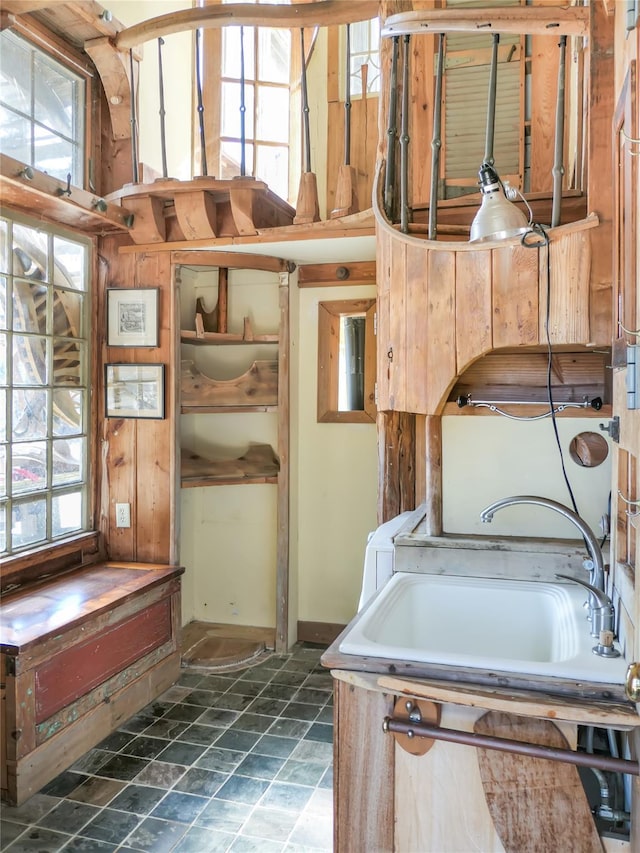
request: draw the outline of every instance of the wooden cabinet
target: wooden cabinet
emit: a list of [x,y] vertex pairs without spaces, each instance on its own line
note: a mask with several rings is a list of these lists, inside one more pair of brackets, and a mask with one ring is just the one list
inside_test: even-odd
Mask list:
[[277,488],[275,549],[276,577],[276,647],[287,649],[288,526],[289,478],[289,263],[277,258],[226,252],[174,252],[179,288],[182,368],[180,382],[181,486],[187,488],[258,484],[269,484]]

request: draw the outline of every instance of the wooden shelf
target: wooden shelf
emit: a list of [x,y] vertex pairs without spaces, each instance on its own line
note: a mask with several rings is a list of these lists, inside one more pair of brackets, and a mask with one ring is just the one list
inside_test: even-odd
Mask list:
[[254,361],[250,368],[239,377],[229,380],[219,380],[208,377],[199,371],[191,360],[182,362],[181,388],[182,412],[238,411],[258,411],[275,410],[278,402],[278,361]]
[[274,413],[278,411],[277,405],[257,405],[253,406],[249,405],[209,405],[211,406],[196,404],[191,405],[181,405],[181,414],[200,414],[259,413]]
[[227,345],[278,344],[280,337],[276,334],[268,334],[256,335],[250,339],[245,338],[243,334],[239,334],[214,332],[207,332],[199,333],[193,330],[181,330],[180,337],[182,343],[196,345]]
[[257,484],[268,483],[277,484],[278,480],[279,462],[271,446],[266,444],[257,444],[251,446],[241,457],[229,460],[213,460],[199,455],[187,450],[182,450],[181,473],[181,486],[187,488],[242,484]]

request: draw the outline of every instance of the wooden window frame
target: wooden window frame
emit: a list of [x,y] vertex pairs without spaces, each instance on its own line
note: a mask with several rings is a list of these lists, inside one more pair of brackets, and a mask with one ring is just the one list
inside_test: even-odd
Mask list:
[[[376,365],[375,323],[376,299],[356,299],[354,300],[337,300],[318,303],[318,372],[317,395],[317,421],[323,423],[375,423],[377,412],[375,397]],[[365,331],[364,410],[342,411],[338,409],[338,375],[340,324],[341,317],[362,313],[366,316]]]

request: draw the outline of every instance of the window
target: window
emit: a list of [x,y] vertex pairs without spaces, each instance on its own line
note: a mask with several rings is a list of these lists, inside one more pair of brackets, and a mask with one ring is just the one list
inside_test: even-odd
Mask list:
[[[370,20],[356,22],[350,25],[350,89],[352,96],[361,96],[363,87],[362,66],[367,65],[366,86],[366,94],[377,94],[380,90],[380,21],[378,17]],[[346,53],[346,28],[343,43],[343,49]]]
[[271,28],[225,27],[222,33],[220,172],[222,179],[240,175],[241,151],[241,40],[244,53],[245,156],[246,160],[246,173],[266,182],[271,190],[285,200],[288,196],[289,164],[289,124],[291,37],[290,31]]
[[69,173],[74,186],[84,186],[84,132],[85,86],[84,79],[10,30],[4,30],[0,35],[0,152],[64,181]]
[[88,529],[89,375],[89,305],[88,282],[90,243],[54,229],[9,217],[0,219],[0,554],[11,554]]

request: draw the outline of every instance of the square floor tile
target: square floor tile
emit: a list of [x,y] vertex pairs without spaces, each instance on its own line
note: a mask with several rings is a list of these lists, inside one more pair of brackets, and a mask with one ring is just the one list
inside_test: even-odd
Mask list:
[[178,792],[174,790],[168,793],[160,803],[155,807],[151,813],[152,817],[181,823],[190,824],[194,822],[197,817],[203,810],[208,803],[208,797],[194,795],[186,793]]
[[239,729],[244,731],[260,733],[265,733],[272,725],[275,718],[246,712],[239,716],[237,720],[230,726],[231,730],[235,730]]
[[195,767],[214,771],[225,772],[232,772],[244,757],[245,753],[241,751],[221,748],[216,745],[208,749],[195,763]]
[[298,818],[297,814],[281,810],[262,808],[258,806],[254,810],[243,826],[241,832],[242,836],[249,836],[260,839],[285,842],[288,838],[294,827]]
[[256,803],[265,792],[269,786],[269,782],[265,780],[254,779],[238,775],[232,775],[216,794],[216,798],[244,804],[252,805]]
[[141,821],[139,816],[107,808],[101,811],[88,825],[84,827],[81,833],[83,837],[109,842],[115,844],[122,843],[127,836]]
[[85,782],[67,796],[71,800],[85,803],[97,806],[105,806],[126,786],[126,782],[118,780],[96,777],[88,777]]
[[61,850],[64,845],[70,840],[70,835],[57,832],[45,828],[32,826],[28,828],[25,827],[23,832],[11,845],[10,850],[13,853],[42,853],[42,851],[54,851]]
[[100,776],[128,781],[132,779],[142,771],[149,763],[146,759],[121,754],[117,754],[106,762],[96,771]]
[[208,797],[212,797],[227,779],[229,774],[223,772],[219,772],[197,767],[192,767],[185,774],[176,784],[173,790]]
[[43,826],[49,829],[70,834],[76,834],[85,825],[95,818],[99,811],[98,807],[68,800],[61,800],[57,806],[38,821],[38,825]]
[[277,781],[284,782],[288,782],[315,787],[322,777],[326,769],[324,765],[318,763],[298,761],[292,759],[287,761],[280,771],[277,776]]
[[169,853],[183,836],[186,830],[186,825],[149,817],[144,820],[127,839],[127,845],[132,849],[144,851],[151,853]]
[[86,838],[79,836],[71,839],[63,849],[64,853],[99,853],[113,853],[124,849],[114,844],[102,841],[96,839]]
[[148,727],[144,730],[144,736],[160,738],[167,740],[172,740],[189,727],[190,722],[163,718],[155,721]]
[[144,816],[149,814],[155,807],[167,794],[166,789],[156,788],[135,784],[129,784],[115,798],[110,805],[111,808]]
[[203,710],[202,706],[190,705],[183,703],[177,703],[170,708],[162,718],[164,720],[174,720],[182,722],[191,723],[198,719]]
[[329,743],[333,743],[333,727],[334,726],[322,723],[313,723],[308,731],[304,736],[305,739]]
[[264,734],[253,748],[252,752],[264,755],[282,758],[286,758],[294,752],[296,746],[301,742],[294,738],[285,737],[269,734]]
[[218,739],[215,744],[218,747],[244,752],[249,752],[259,739],[260,735],[256,733],[252,733],[240,730],[225,731]]
[[238,693],[229,692],[222,695],[216,701],[214,707],[220,709],[224,709],[242,712],[254,701],[254,697],[249,695],[245,695]]
[[184,836],[174,849],[173,853],[207,853],[225,853],[234,839],[233,834],[205,828],[203,827],[193,826],[187,830]]
[[2,805],[2,819],[23,824],[30,824],[35,823],[54,807],[60,801],[55,797],[38,793],[31,797],[24,803],[20,806],[16,806]]
[[42,793],[57,797],[67,797],[85,781],[90,777],[85,774],[78,773],[71,771],[65,771],[51,781],[42,789]]
[[210,746],[219,736],[221,732],[221,728],[208,725],[203,725],[196,723],[190,726],[177,736],[176,740],[189,743],[198,744],[206,746]]
[[313,793],[314,788],[277,781],[272,783],[260,804],[263,807],[288,810],[289,811],[301,812],[309,801]]
[[262,755],[255,753],[251,753],[240,763],[235,772],[240,775],[269,780],[274,778],[280,771],[284,764],[284,759]]
[[252,808],[251,804],[246,804],[213,798],[201,813],[195,821],[196,825],[207,827],[234,834],[238,832],[251,812]]
[[195,744],[176,741],[172,741],[157,757],[157,762],[167,762],[181,765],[190,766],[206,751],[206,747],[200,744]]
[[299,739],[304,737],[309,729],[311,724],[308,722],[298,720],[282,718],[277,718],[267,733],[273,735],[277,735]]
[[161,788],[169,789],[183,776],[186,771],[185,766],[156,761],[151,761],[135,779],[136,783],[141,784],[149,785]]
[[131,739],[122,750],[122,754],[130,755],[142,758],[151,759],[155,758],[159,753],[167,747],[167,740],[159,738],[149,737],[144,735],[140,735]]

